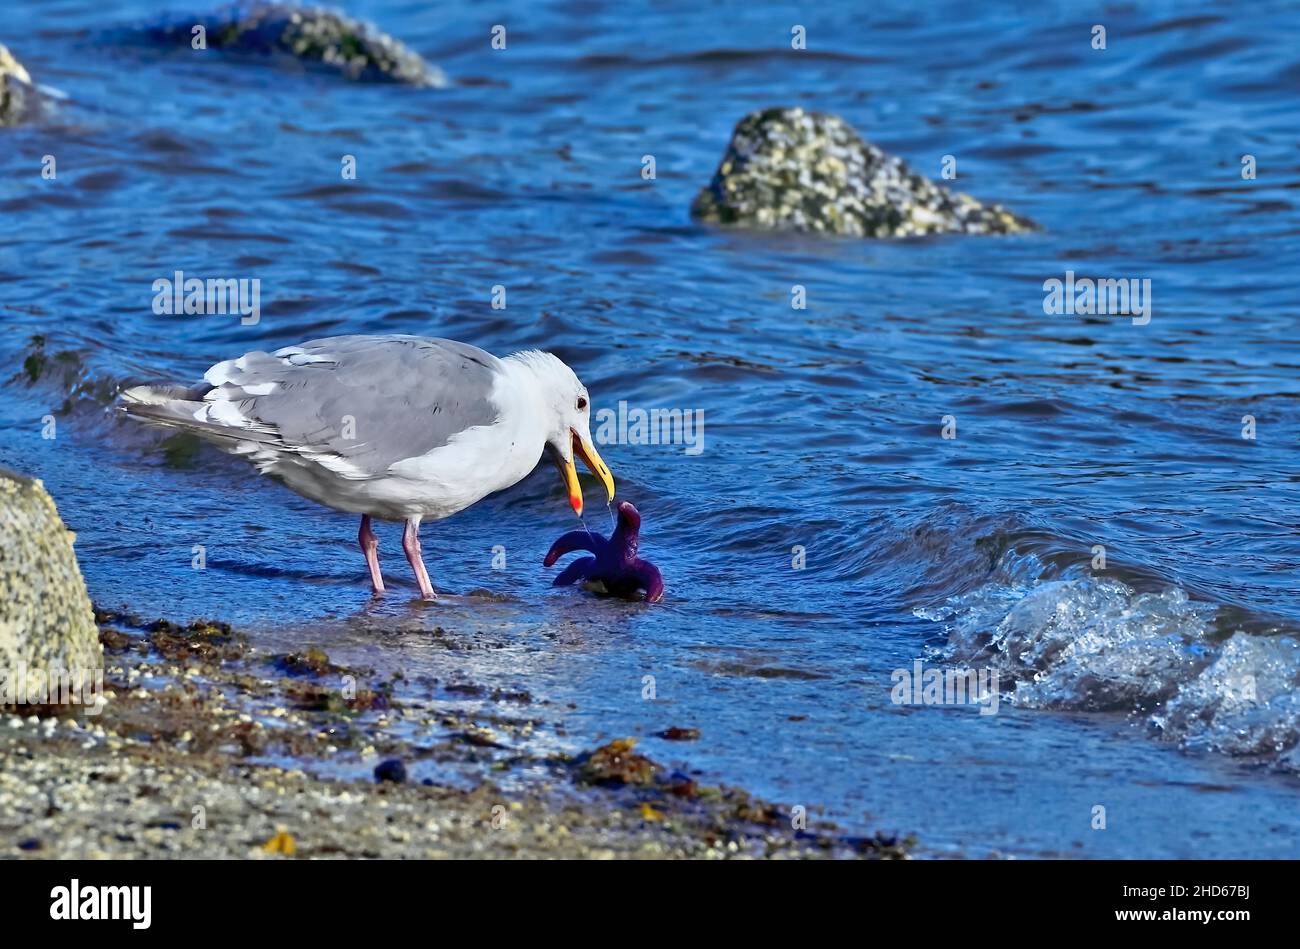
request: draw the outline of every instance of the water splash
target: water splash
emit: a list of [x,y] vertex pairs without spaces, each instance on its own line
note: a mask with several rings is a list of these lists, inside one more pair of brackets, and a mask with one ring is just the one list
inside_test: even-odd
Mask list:
[[953,662],[988,663],[1014,683],[1004,700],[1024,708],[1123,713],[1147,725],[1154,735],[1188,749],[1259,758],[1288,770],[1300,770],[1300,641],[1277,625],[1263,634],[1225,627],[1225,608],[1193,599],[1178,585],[1143,593],[1117,578],[1090,576],[1061,579],[1032,575],[1034,560],[1008,550],[1000,561],[995,580],[937,606],[915,610],[916,616],[944,624],[947,640],[941,654]]

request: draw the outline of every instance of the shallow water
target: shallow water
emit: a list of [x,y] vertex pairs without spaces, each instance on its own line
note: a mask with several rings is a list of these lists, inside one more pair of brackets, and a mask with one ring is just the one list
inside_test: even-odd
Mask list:
[[[448,90],[349,85],[327,75],[130,45],[116,29],[151,15],[152,3],[10,2],[0,35],[39,81],[67,92],[71,102],[43,126],[0,131],[0,462],[44,477],[71,528],[94,599],[149,615],[228,618],[269,644],[302,641],[391,670],[523,688],[547,702],[542,740],[573,748],[632,733],[655,758],[862,826],[914,832],[935,852],[1137,856],[1300,856],[1295,747],[1300,737],[1295,446],[1300,353],[1294,297],[1300,20],[1293,5],[1169,4],[990,10],[967,4],[829,4],[799,16],[756,6],[505,4],[497,15],[411,2],[349,4],[446,70]],[[542,554],[574,522],[551,468],[422,534],[435,585],[456,595],[487,587],[509,601],[460,596],[416,607],[394,526],[380,532],[392,593],[370,603],[351,519],[311,505],[217,452],[169,450],[156,435],[112,417],[104,395],[126,378],[196,379],[215,360],[334,333],[401,332],[460,338],[496,352],[549,347],[579,371],[595,405],[703,410],[705,449],[610,443],[601,452],[644,517],[643,550],[667,577],[666,602],[648,609],[551,589]],[[952,154],[960,188],[1038,220],[1039,235],[879,243],[720,232],[694,226],[686,211],[745,111],[784,103],[833,111],[932,178]],[[1007,692],[995,716],[967,708],[893,705],[891,672],[915,661],[996,669]],[[262,321],[153,315],[151,282],[174,272],[262,280]],[[1043,315],[1043,281],[1066,273],[1152,280],[1152,320]],[[671,725],[700,727],[699,742],[674,745],[648,736]],[[22,369],[38,333],[50,358],[37,382]],[[437,624],[476,646],[452,650],[433,645]],[[807,26],[809,51],[788,51],[791,24]],[[508,25],[508,50],[487,45],[494,22]],[[589,483],[587,524],[607,529]],[[1091,24],[1107,25],[1108,49],[1089,47]],[[342,155],[357,156],[358,179],[340,180]],[[1241,155],[1256,155],[1259,179],[1241,179]],[[44,154],[58,160],[56,181],[39,177]],[[207,570],[190,569],[193,545],[206,547]],[[1091,829],[1093,806],[1106,806],[1108,830]],[[807,288],[807,310],[790,308],[794,284]],[[645,154],[656,156],[657,180],[640,178]],[[489,305],[496,284],[508,289],[505,311]]]

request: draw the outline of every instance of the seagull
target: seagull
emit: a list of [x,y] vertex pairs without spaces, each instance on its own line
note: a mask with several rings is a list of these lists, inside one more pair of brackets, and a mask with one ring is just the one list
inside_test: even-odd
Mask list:
[[406,335],[355,335],[318,339],[268,352],[257,351],[212,365],[199,385],[137,384],[121,391],[119,407],[128,415],[147,422],[191,432],[250,462],[300,495],[336,510],[361,515],[358,539],[375,593],[384,592],[371,518],[404,522],[403,548],[425,600],[437,599],[421,554],[418,529],[424,519],[441,520],[527,477],[547,450],[564,480],[574,512],[581,516],[584,501],[574,462],[575,454],[602,483],[611,502],[616,492],[612,475],[591,441],[589,392],[565,363],[549,352],[525,351],[501,358],[459,341]]

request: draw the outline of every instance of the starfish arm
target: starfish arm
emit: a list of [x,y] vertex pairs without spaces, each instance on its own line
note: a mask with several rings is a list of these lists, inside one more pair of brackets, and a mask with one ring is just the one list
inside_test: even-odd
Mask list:
[[567,566],[553,581],[553,586],[567,586],[587,577],[592,569],[596,568],[597,560],[593,557],[585,557],[577,560]]
[[550,567],[563,555],[577,550],[598,551],[597,538],[586,531],[576,530],[564,534],[554,542],[544,559],[544,567]]
[[656,603],[663,597],[664,585],[661,573],[653,564],[643,560],[638,560],[628,574],[635,578],[639,586],[645,590],[645,600],[649,603]]

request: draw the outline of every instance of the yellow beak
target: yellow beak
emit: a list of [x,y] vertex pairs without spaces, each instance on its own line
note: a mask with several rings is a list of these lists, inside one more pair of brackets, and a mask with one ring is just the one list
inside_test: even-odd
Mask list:
[[[573,455],[582,459],[587,468],[600,480],[606,489],[610,502],[615,497],[615,486],[612,474],[601,458],[594,445],[575,432],[571,430]],[[554,457],[569,494],[570,504],[578,515],[582,514],[584,501],[574,462],[570,459],[566,460],[557,452]]]

